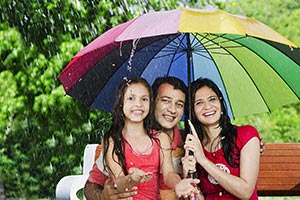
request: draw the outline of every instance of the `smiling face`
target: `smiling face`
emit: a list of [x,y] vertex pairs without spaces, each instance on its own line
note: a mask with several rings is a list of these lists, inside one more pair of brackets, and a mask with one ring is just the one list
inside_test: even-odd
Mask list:
[[184,111],[185,95],[182,91],[178,89],[173,89],[175,88],[171,85],[167,83],[164,83],[159,86],[156,99],[155,100],[155,117],[156,121],[160,124],[162,128],[167,130],[170,129],[174,128],[180,120],[182,116]]
[[126,120],[128,120],[134,122],[139,122],[143,121],[148,114],[149,113],[150,105],[150,95],[147,88],[141,83],[135,83],[129,85],[126,90],[124,96],[123,112]]
[[196,118],[198,119],[200,123],[207,127],[211,126],[215,127],[219,125],[219,121],[221,116],[221,104],[219,98],[215,92],[210,88],[206,86],[204,86],[196,91],[195,95],[194,104],[194,110]]

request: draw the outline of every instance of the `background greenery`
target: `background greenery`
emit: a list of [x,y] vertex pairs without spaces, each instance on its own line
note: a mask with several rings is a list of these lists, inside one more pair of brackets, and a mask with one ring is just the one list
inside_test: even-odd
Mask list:
[[[212,0],[204,1],[188,0],[184,1],[168,0],[149,0],[139,1],[135,0],[113,1],[99,0],[34,0],[28,1],[0,0],[0,124],[0,178],[4,183],[6,197],[13,198],[35,199],[40,198],[55,198],[55,186],[61,177],[71,174],[80,174],[82,169],[82,160],[83,150],[86,144],[99,142],[103,134],[107,129],[110,122],[110,114],[84,107],[70,97],[66,95],[57,77],[60,72],[77,52],[103,32],[116,25],[147,11],[176,8],[180,6],[187,6],[195,8],[202,8],[208,5],[213,5],[232,13],[244,15],[258,19],[273,28],[299,46],[300,42],[300,25],[298,21],[300,14],[300,5],[299,0],[264,0],[222,1]],[[263,137],[265,142],[300,142],[300,103],[277,110],[271,114],[263,114],[237,119],[235,123],[249,123],[255,126]]]

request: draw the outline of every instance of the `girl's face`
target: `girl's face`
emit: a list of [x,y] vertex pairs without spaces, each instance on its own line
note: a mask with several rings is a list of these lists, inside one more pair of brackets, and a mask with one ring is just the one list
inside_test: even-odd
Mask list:
[[142,83],[133,83],[128,86],[125,92],[124,97],[123,113],[124,113],[126,119],[131,121],[134,122],[138,122],[143,121],[148,114],[149,113],[150,105],[150,98],[148,90]]
[[206,86],[204,86],[196,91],[195,95],[194,104],[194,111],[197,118],[204,126],[218,126],[219,124],[219,120],[221,116],[221,104],[219,98],[214,91],[210,88]]

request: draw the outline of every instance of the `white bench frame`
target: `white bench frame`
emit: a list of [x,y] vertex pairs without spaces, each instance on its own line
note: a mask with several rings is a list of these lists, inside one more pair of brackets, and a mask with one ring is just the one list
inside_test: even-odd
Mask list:
[[[79,200],[77,193],[79,190],[83,189],[86,182],[88,178],[90,170],[91,170],[94,163],[94,159],[96,148],[98,144],[87,144],[85,148],[84,153],[83,170],[83,174],[81,175],[69,175],[62,178],[61,178],[56,187],[56,199],[59,200]],[[82,198],[85,199],[85,197]]]

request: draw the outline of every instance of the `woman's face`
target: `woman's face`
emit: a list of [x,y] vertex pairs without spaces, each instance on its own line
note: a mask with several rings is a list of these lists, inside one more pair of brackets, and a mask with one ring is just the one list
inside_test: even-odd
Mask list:
[[150,98],[149,93],[146,87],[141,83],[133,83],[135,84],[130,84],[127,88],[124,95],[124,100],[123,111],[126,119],[127,119],[134,122],[139,122],[145,119],[149,112],[150,106]]
[[206,86],[204,86],[196,91],[195,95],[194,104],[194,110],[196,117],[199,121],[201,123],[205,126],[217,126],[219,125],[219,121],[221,114],[221,104],[219,98],[214,91],[210,88]]

